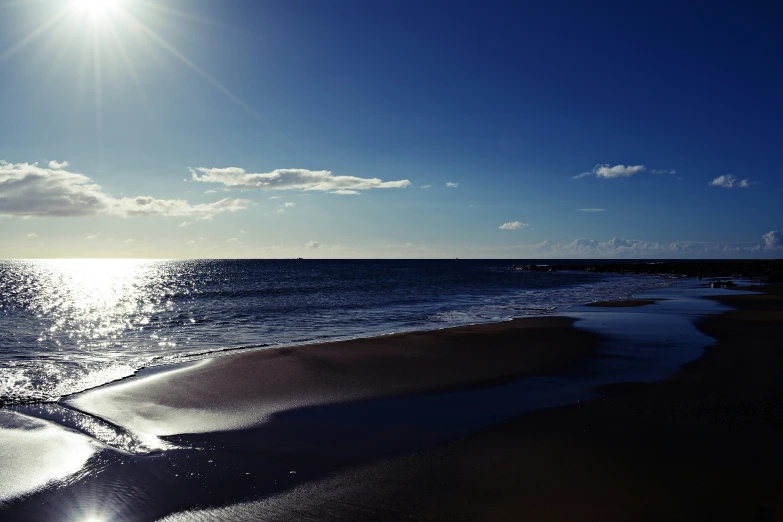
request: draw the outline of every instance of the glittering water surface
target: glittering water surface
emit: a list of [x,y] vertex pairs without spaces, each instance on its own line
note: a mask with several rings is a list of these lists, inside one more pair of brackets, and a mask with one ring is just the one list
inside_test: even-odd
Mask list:
[[139,368],[193,359],[223,350],[272,346],[447,327],[551,312],[590,301],[627,296],[636,292],[669,284],[671,280],[663,277],[560,272],[552,273],[509,271],[510,261],[258,261],[46,260],[0,261],[0,401],[8,403],[54,399],[130,375]]

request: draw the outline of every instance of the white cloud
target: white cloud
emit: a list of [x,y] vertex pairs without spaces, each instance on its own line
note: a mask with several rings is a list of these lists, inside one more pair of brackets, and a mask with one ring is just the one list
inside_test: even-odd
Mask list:
[[499,226],[499,229],[504,230],[517,230],[531,227],[529,224],[518,221],[514,221],[512,222],[507,222]]
[[236,211],[246,209],[250,203],[247,199],[225,198],[214,203],[194,204],[178,199],[158,199],[146,196],[116,198],[104,192],[102,188],[85,175],[64,170],[40,167],[36,164],[21,163],[17,164],[2,162],[0,166],[0,215],[12,216],[59,217],[106,215],[125,217],[150,216],[182,216],[208,218],[216,213]]
[[447,182],[446,185],[446,187],[453,188],[457,188],[459,185],[459,183],[451,182]]
[[662,175],[666,174],[670,175],[674,175],[678,172],[677,171],[673,169],[669,170],[665,169],[658,169],[660,170],[653,169],[652,172],[653,174]]
[[100,235],[100,233],[96,233],[96,234],[89,235],[84,238],[88,240],[93,240],[98,238]]
[[295,207],[297,205],[293,202],[285,202],[278,206],[276,210],[277,213],[282,213],[286,211],[286,209]]
[[730,174],[726,174],[715,178],[707,184],[713,186],[724,188],[745,188],[749,187],[751,183],[746,179],[739,180],[734,176]]
[[313,249],[317,249],[321,246],[319,242],[310,240],[305,246],[308,248]]
[[184,200],[170,199],[166,200],[143,196],[132,198],[123,198],[116,200],[109,213],[125,217],[148,216],[196,216],[200,219],[210,220],[213,214],[224,212],[234,212],[246,209],[250,202],[246,200],[231,198],[225,198],[213,203],[197,204],[191,204]]
[[214,189],[209,189],[204,192],[204,194],[210,194],[217,193],[218,191]]
[[133,243],[136,241],[133,239],[129,239],[125,240],[125,243]]
[[345,195],[360,195],[360,192],[356,190],[342,189],[338,190],[335,190],[329,193],[332,193],[330,194]]
[[775,250],[783,248],[783,235],[778,231],[773,230],[767,233],[762,236],[765,242],[764,249],[767,250]]
[[608,241],[600,241],[585,238],[577,239],[567,244],[556,243],[547,241],[534,245],[520,245],[515,247],[521,254],[533,258],[558,258],[562,257],[583,258],[710,258],[746,256],[765,250],[783,247],[779,233],[773,231],[763,236],[767,247],[757,243],[750,242],[738,243],[727,243],[684,241],[663,243],[615,238]]
[[226,239],[226,243],[234,243],[241,244],[241,243],[237,237],[233,237],[235,238],[231,238],[227,240]]
[[61,162],[58,162],[53,160],[48,163],[48,164],[51,169],[55,169],[56,170],[64,168],[68,166],[69,166],[69,162],[65,161]]
[[220,168],[199,168],[191,169],[192,180],[196,181],[222,184],[228,189],[248,190],[253,189],[323,191],[339,194],[344,194],[348,191],[391,188],[404,188],[411,183],[407,180],[391,181],[385,182],[378,178],[361,178],[353,176],[336,176],[327,170],[315,171],[304,169],[278,169],[265,173],[248,173],[244,169],[236,167]]
[[586,212],[603,212],[606,210],[602,208],[583,208],[581,209],[577,209],[577,211]]
[[240,234],[246,234],[246,231],[244,230],[240,230]]
[[571,179],[579,179],[588,176],[594,175],[600,178],[608,179],[624,177],[630,177],[647,169],[642,165],[626,166],[621,164],[611,167],[607,164],[597,164],[591,171],[585,172],[575,176]]
[[31,238],[37,238],[38,236],[38,234],[34,233],[29,233],[24,237]]
[[591,239],[582,238],[573,241],[568,247],[575,252],[591,252],[597,249],[599,245],[599,242]]
[[431,187],[431,185],[430,184],[426,184],[421,186],[421,189],[426,189]]

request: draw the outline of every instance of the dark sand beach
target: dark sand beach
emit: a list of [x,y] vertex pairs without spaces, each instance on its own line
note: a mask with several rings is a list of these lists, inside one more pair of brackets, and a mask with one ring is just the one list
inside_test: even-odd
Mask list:
[[442,392],[472,394],[471,390],[523,377],[561,375],[590,357],[601,338],[572,324],[573,318],[552,317],[232,355],[98,389],[70,399],[68,404],[138,433],[159,436],[182,449],[144,456],[103,450],[90,460],[86,472],[11,503],[0,514],[11,520],[73,519],[149,520],[171,515],[174,520],[772,520],[783,516],[780,465],[783,461],[781,407],[783,352],[777,349],[783,325],[783,294],[778,287],[768,287],[763,294],[717,297],[738,310],[699,319],[698,328],[718,341],[699,359],[660,383],[624,383],[605,386],[600,399],[526,414],[476,431],[452,421],[453,411],[421,407],[422,402]]
[[[66,405],[106,420],[143,438],[158,437],[181,448],[139,456],[106,449],[96,454],[76,477],[10,503],[3,515],[14,520],[39,520],[62,516],[78,519],[88,514],[99,520],[151,520],[195,506],[207,508],[275,493],[358,464],[417,451],[470,430],[474,421],[449,422],[448,413],[422,409],[411,414],[421,395],[449,391],[458,393],[522,377],[563,374],[593,351],[601,338],[596,334],[573,327],[574,319],[563,317],[540,317],[506,322],[244,353],[220,357],[95,389],[63,401]],[[34,407],[23,412],[40,415]]]
[[663,382],[651,384],[620,384],[606,387],[605,399],[523,415],[459,440],[409,456],[367,466],[263,501],[205,513],[206,518],[172,517],[172,520],[207,520],[209,516],[227,516],[245,520],[585,520],[781,520],[783,516],[783,446],[779,443],[783,434],[783,351],[779,350],[783,326],[783,288],[766,287],[763,295],[728,296],[716,298],[738,309],[701,320],[698,327],[718,340],[703,356]]
[[67,401],[83,411],[95,414],[128,428],[156,435],[233,429],[260,424],[271,414],[304,406],[313,406],[481,386],[525,376],[560,373],[590,353],[600,340],[598,335],[571,327],[576,320],[564,317],[542,317],[487,324],[251,352],[211,359],[177,372],[94,391]]

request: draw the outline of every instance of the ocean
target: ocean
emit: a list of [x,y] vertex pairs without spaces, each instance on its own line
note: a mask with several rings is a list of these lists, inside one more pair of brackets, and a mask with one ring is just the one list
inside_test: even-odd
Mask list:
[[[637,293],[670,285],[673,278],[648,275],[597,274],[578,271],[534,272],[511,270],[512,265],[530,263],[524,260],[27,260],[0,261],[0,403],[11,404],[50,401],[134,374],[139,369],[188,361],[235,351],[310,343],[507,320],[511,318],[560,312],[593,301],[628,297]],[[567,260],[535,261],[539,264],[568,264]]]

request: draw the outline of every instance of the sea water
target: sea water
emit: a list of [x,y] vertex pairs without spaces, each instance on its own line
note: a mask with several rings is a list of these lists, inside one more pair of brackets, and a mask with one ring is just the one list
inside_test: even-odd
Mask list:
[[447,260],[73,260],[0,260],[0,402],[7,404],[49,401],[131,375],[140,368],[192,360],[227,352],[441,328],[564,311],[590,301],[623,298],[639,292],[669,285],[674,279],[665,276],[604,274],[577,271],[531,272],[509,269],[527,261]]

